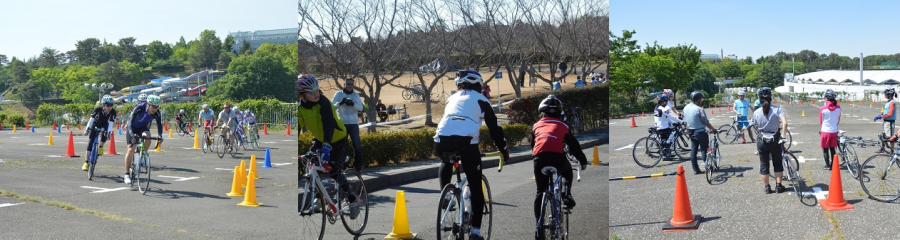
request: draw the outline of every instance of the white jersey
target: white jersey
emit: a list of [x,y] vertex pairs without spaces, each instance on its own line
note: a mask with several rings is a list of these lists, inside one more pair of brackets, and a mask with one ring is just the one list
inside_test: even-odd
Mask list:
[[678,123],[682,123],[682,121],[676,117],[671,115],[669,111],[671,109],[667,106],[661,106],[657,105],[657,107],[653,113],[656,126],[658,130],[672,128],[671,123],[674,122]]
[[439,136],[463,136],[472,137],[471,144],[479,144],[480,128],[484,119],[485,115],[482,109],[485,105],[490,109],[490,104],[489,100],[479,93],[473,90],[462,90],[455,93],[448,98],[443,117],[438,125],[434,139],[435,142],[440,142]]

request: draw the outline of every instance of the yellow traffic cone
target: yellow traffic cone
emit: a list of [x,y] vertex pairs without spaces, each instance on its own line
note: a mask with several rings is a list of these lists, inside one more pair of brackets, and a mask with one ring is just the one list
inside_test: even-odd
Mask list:
[[158,141],[157,144],[157,145],[154,151],[157,152],[161,152],[161,143],[160,145]]
[[235,170],[233,178],[232,189],[231,187],[231,192],[225,194],[228,196],[233,197],[241,197],[245,195],[241,192],[241,186],[240,182],[242,182],[242,180],[240,177],[240,168],[239,166],[235,166]]
[[168,133],[168,137],[171,138],[173,137],[172,129],[169,129]]
[[53,143],[53,136],[51,131],[49,138],[48,143],[47,145],[51,146],[55,145]]
[[593,157],[592,165],[600,165],[599,155],[598,146],[594,146]]
[[258,175],[257,177],[256,159],[255,155],[251,155],[251,159],[249,165],[249,175],[254,179],[259,179]]
[[411,239],[416,237],[418,235],[415,233],[410,233],[407,211],[405,203],[405,196],[404,191],[397,191],[394,216],[393,220],[393,224],[392,231],[383,239]]
[[805,117],[805,110],[802,111],[802,116]]
[[242,181],[242,187],[246,187],[247,185],[246,179],[247,179],[246,166],[246,161],[242,159],[240,167],[241,178],[245,180]]
[[244,201],[238,204],[236,204],[240,206],[255,207],[262,205],[262,204],[257,202],[255,191],[255,182],[253,178],[246,178],[247,186],[244,196]]
[[18,132],[17,131],[17,129],[15,125],[14,126],[13,134],[14,133]]
[[193,149],[200,149],[199,146],[199,137],[198,139],[199,134],[195,134],[194,137],[194,142],[192,150]]

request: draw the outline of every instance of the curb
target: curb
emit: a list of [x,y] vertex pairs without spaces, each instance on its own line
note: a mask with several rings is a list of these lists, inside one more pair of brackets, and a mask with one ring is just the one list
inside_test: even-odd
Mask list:
[[[438,170],[440,166],[439,158],[420,162],[370,169],[361,173],[367,191],[372,192],[384,189],[393,186],[425,180],[438,178]],[[532,160],[530,146],[520,146],[510,150],[510,158],[504,163],[509,164]],[[609,143],[609,134],[607,132],[591,134],[584,137],[589,139],[579,141],[583,149]],[[494,168],[499,165],[499,157],[487,157],[482,159],[482,167],[486,170]],[[591,162],[590,155],[588,161]]]

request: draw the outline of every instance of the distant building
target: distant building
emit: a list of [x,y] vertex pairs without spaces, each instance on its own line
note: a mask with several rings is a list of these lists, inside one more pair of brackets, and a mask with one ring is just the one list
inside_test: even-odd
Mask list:
[[720,61],[721,59],[720,55],[716,54],[701,54],[700,59],[700,61],[710,60],[715,61]]
[[282,29],[249,31],[230,32],[228,35],[234,37],[235,44],[231,46],[234,51],[239,51],[245,40],[248,41],[253,52],[260,46],[265,43],[270,43],[278,45],[283,44],[292,44],[297,42],[299,38],[299,28],[286,28]]

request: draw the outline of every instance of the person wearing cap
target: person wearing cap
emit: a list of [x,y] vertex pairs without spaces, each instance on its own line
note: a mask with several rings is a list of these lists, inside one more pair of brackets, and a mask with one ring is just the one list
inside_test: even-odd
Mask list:
[[[674,115],[670,113],[674,112],[668,106],[669,99],[668,96],[664,94],[660,94],[658,98],[658,103],[653,114],[658,133],[661,139],[666,139],[666,141],[662,143],[661,149],[665,150],[669,149],[668,144],[673,144],[676,134],[673,134],[675,124],[680,124],[684,122]],[[667,158],[675,155],[675,152],[670,152],[662,157]]]
[[831,170],[832,158],[836,153],[836,149],[838,142],[838,125],[840,121],[841,109],[837,101],[835,100],[836,94],[833,90],[829,89],[824,93],[825,103],[820,109],[819,115],[820,125],[820,146],[822,149],[825,161],[824,170]]
[[690,158],[695,175],[705,173],[701,171],[697,161],[697,156],[698,149],[701,154],[701,159],[706,159],[706,150],[708,147],[709,137],[705,128],[709,128],[711,133],[715,133],[716,129],[710,124],[706,114],[701,106],[704,96],[702,92],[695,91],[690,94],[691,103],[684,107],[683,112],[686,124],[690,134],[691,142],[691,147]]
[[[765,186],[765,193],[770,194],[775,192],[779,193],[784,192],[784,187],[781,183],[783,174],[782,153],[783,149],[782,146],[786,141],[783,136],[787,136],[787,122],[783,111],[780,107],[771,105],[772,97],[771,89],[767,87],[762,87],[756,91],[762,107],[755,110],[753,118],[758,127],[760,132],[758,137],[757,148],[759,150],[760,164],[760,174]],[[771,160],[774,171],[776,186],[776,191],[772,191],[769,182],[769,160]]]
[[[897,110],[894,99],[897,95],[893,88],[888,88],[884,91],[884,95],[887,101],[882,109],[882,113],[876,116],[873,121],[876,121],[880,119],[883,120],[882,136],[886,136],[885,137],[893,135],[894,123],[896,119],[897,114]],[[894,149],[895,141],[890,141],[890,149]],[[880,149],[875,152],[877,154],[883,153],[885,152]]]
[[[736,118],[738,122],[738,130],[742,129],[749,126],[748,118],[748,114],[754,110],[750,105],[749,101],[745,99],[745,93],[742,89],[738,94],[738,99],[734,102],[731,110],[736,114]],[[752,143],[756,143],[755,142],[752,131],[747,131]],[[741,131],[741,137],[744,143],[746,143],[746,139],[744,138],[743,131]]]

